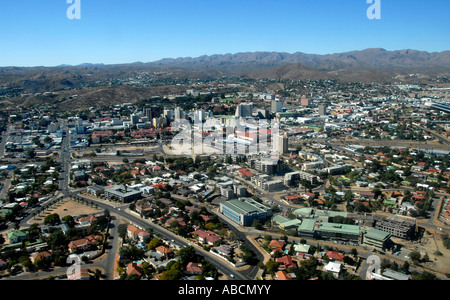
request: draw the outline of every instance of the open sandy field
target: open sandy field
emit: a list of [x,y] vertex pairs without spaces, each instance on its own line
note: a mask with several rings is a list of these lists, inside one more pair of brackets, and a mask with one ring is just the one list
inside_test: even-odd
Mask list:
[[36,223],[41,225],[44,221],[45,217],[51,214],[58,214],[60,218],[62,218],[67,215],[74,216],[86,215],[101,212],[101,210],[96,208],[89,205],[82,204],[69,199],[65,199],[46,210],[37,215],[27,223],[30,224]]
[[425,269],[429,271],[433,270],[438,272],[442,274],[450,273],[450,250],[446,249],[443,243],[442,236],[441,232],[432,230],[434,231],[426,231],[422,239],[418,241],[413,242],[409,242],[404,240],[397,239],[393,239],[393,241],[403,245],[407,249],[411,251],[416,251],[421,253],[423,259],[426,253],[429,259],[428,262],[422,262],[421,264]]

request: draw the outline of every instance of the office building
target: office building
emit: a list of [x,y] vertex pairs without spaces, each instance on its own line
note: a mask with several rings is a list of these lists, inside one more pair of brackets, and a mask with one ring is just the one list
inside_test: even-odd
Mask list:
[[237,106],[236,113],[236,117],[245,118],[252,117],[253,113],[253,103],[241,103]]
[[351,242],[360,243],[362,239],[362,232],[359,226],[357,225],[339,224],[335,223],[321,222],[316,228],[315,234],[317,238],[328,240],[338,240]]
[[129,187],[127,189],[124,185],[119,185],[114,187],[105,189],[104,194],[107,199],[121,201],[119,202],[127,203],[131,202],[136,199],[138,199],[142,196],[142,192],[140,190],[136,190]]
[[294,172],[286,173],[284,177],[284,184],[287,186],[294,186],[297,182],[298,184],[301,180],[305,180],[310,181],[312,185],[320,183],[319,182],[319,177],[315,175],[305,172],[299,171]]
[[161,115],[161,108],[156,106],[151,106],[153,107],[145,108],[143,110],[144,117],[146,117],[149,119],[147,120],[152,120],[154,118],[160,117]]
[[130,118],[131,124],[134,125],[138,124],[140,119],[140,116],[137,114],[132,114]]
[[311,101],[309,99],[303,98],[301,100],[301,106],[307,106],[307,107],[311,105]]
[[276,137],[277,139],[277,149],[276,147],[277,152],[281,155],[289,152],[288,148],[289,140],[287,133],[281,133]]
[[381,230],[375,229],[369,229],[363,236],[363,244],[376,248],[378,250],[382,250],[388,248],[392,242],[390,238],[391,238],[391,234]]
[[258,221],[263,222],[268,218],[272,216],[272,210],[266,206],[250,198],[239,198],[241,199],[227,201],[220,204],[220,211],[222,214],[238,224],[244,226],[251,226],[254,220],[260,220]]
[[282,102],[279,100],[272,100],[271,105],[272,113],[274,113],[274,114],[282,112]]
[[279,159],[267,158],[263,158],[255,162],[255,169],[261,172],[266,174],[273,175],[281,171],[282,167],[282,163]]
[[322,115],[326,115],[327,113],[327,106],[323,104],[320,104],[318,107],[318,114],[322,116]]

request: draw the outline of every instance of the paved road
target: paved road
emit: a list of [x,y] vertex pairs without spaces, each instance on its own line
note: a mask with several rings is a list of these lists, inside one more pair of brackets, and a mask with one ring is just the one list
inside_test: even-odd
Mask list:
[[[189,246],[191,242],[162,227],[131,213],[127,212],[126,208],[128,205],[111,203],[104,201],[93,200],[92,198],[85,197],[82,195],[78,195],[78,197],[84,198],[97,204],[103,210],[107,209],[112,213],[128,220],[133,223],[142,228],[146,228],[148,227],[152,228],[154,232],[162,236],[167,240],[174,240],[174,242],[182,246]],[[223,260],[197,246],[192,244],[198,254],[204,257],[217,267],[221,272],[227,276],[233,274],[237,280],[248,280],[254,278],[248,278],[246,272],[243,274],[239,272],[229,264]]]

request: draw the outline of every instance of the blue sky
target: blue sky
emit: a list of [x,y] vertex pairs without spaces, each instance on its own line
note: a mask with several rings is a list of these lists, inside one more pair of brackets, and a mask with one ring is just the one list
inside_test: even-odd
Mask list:
[[365,14],[370,5],[364,0],[201,0],[81,0],[81,20],[68,20],[66,12],[70,5],[64,0],[1,0],[0,5],[0,66],[53,66],[62,64],[99,63],[111,64],[115,63],[148,62],[169,57],[181,57],[256,51],[300,52],[318,54],[325,54],[372,48],[384,48],[388,50],[413,49],[435,52],[450,50],[450,0],[381,0],[381,20],[369,20]]

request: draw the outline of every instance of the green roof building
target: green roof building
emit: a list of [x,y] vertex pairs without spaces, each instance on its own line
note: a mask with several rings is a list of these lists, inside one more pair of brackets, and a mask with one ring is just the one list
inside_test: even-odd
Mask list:
[[284,217],[277,215],[272,218],[272,225],[277,227],[283,230],[297,229],[297,228],[301,223],[301,221],[297,219],[288,219]]
[[28,237],[28,232],[23,230],[15,230],[17,231],[13,231],[7,234],[10,244],[14,244],[20,242],[26,238]]
[[268,207],[250,198],[239,198],[241,199],[231,200],[220,204],[220,212],[227,217],[238,224],[244,226],[251,226],[255,219],[263,222],[272,215],[272,210]]
[[298,226],[297,231],[298,236],[308,238],[314,238],[315,232],[315,222],[317,222],[313,219],[303,219],[300,225]]
[[334,223],[321,223],[316,232],[318,238],[335,240],[339,240],[353,242],[360,242],[361,232],[360,227],[357,225],[340,224]]
[[375,229],[370,229],[364,234],[363,239],[363,243],[366,245],[371,246],[377,249],[381,250],[387,248],[392,241],[391,240],[391,234],[381,230]]

